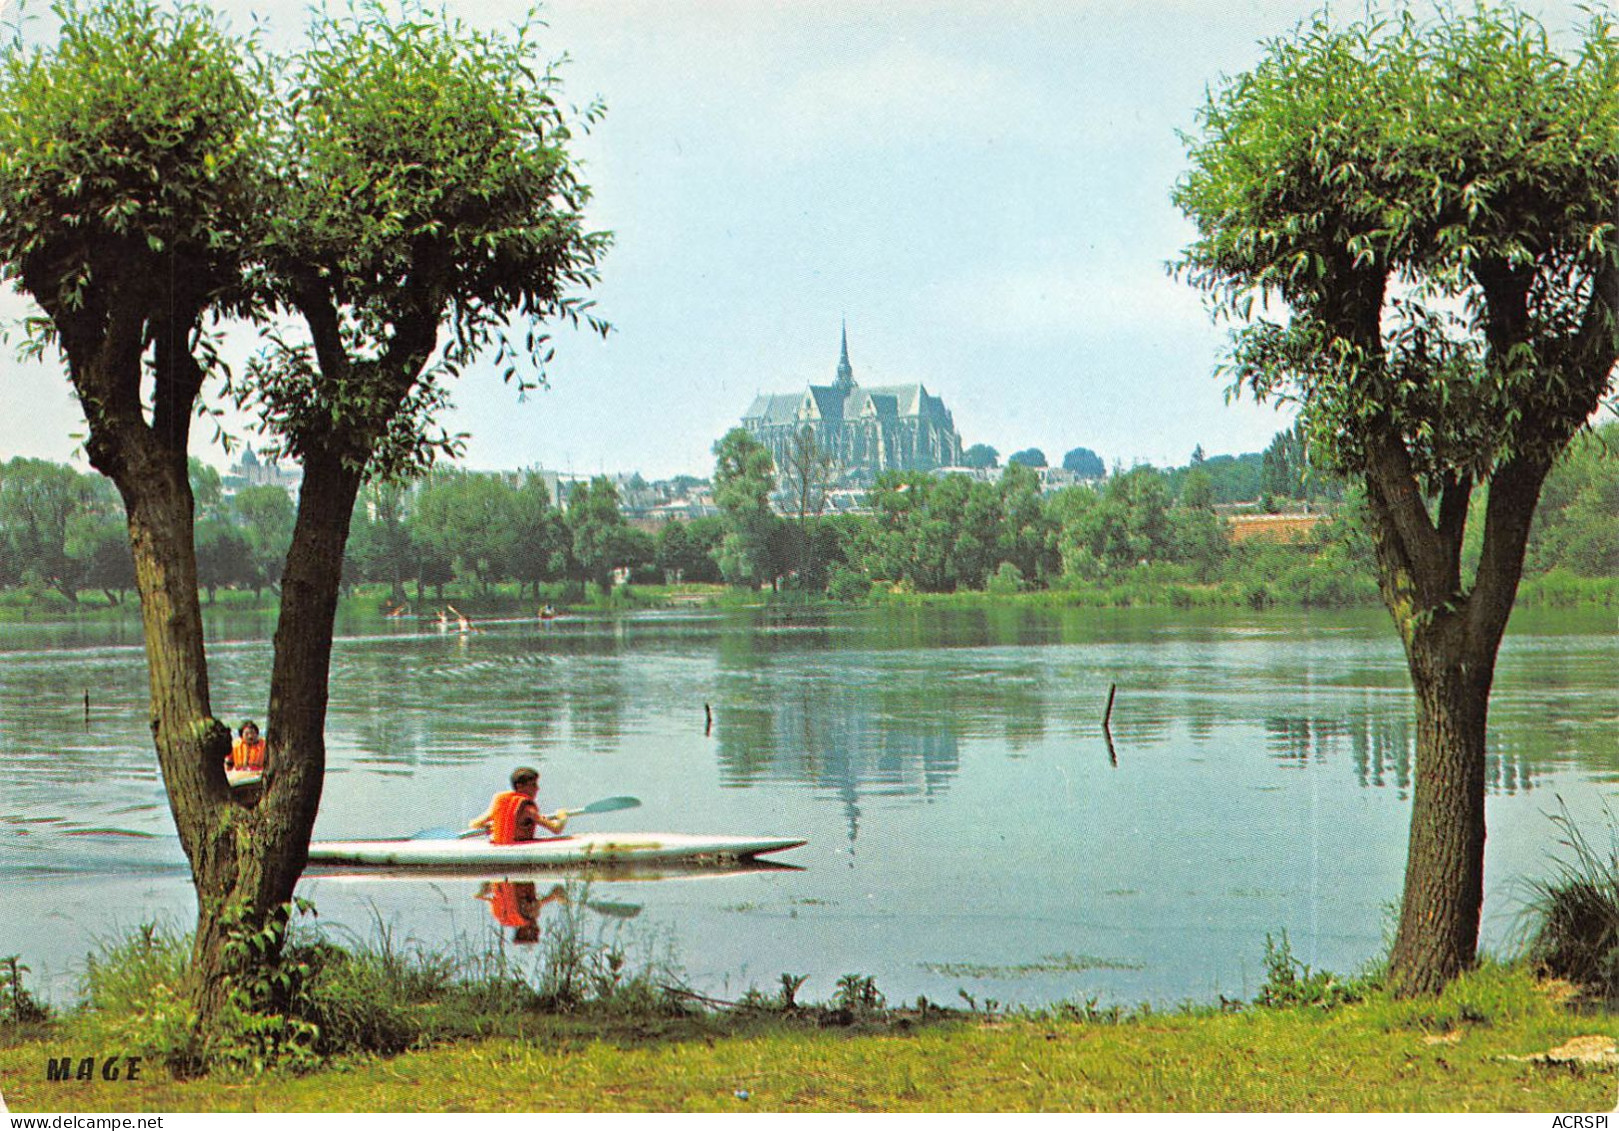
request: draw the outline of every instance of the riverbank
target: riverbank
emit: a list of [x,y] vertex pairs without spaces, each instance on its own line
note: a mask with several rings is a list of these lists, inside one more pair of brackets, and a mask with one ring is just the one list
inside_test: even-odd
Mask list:
[[1380,994],[1329,1009],[1314,1005],[1103,1014],[1068,1008],[1006,1016],[954,1014],[921,1021],[912,1014],[830,1028],[746,1015],[650,1029],[626,1024],[623,1018],[533,1017],[520,1036],[464,1041],[389,1057],[339,1059],[320,1071],[179,1079],[157,1064],[144,1064],[138,1080],[49,1082],[44,1067],[50,1058],[105,1054],[62,1033],[0,1037],[0,1088],[13,1112],[75,1110],[134,1112],[217,1111],[1120,1111],[1607,1111],[1619,1096],[1619,1067],[1611,1051],[1614,1018],[1571,1008],[1566,987],[1534,982],[1523,967],[1486,966],[1434,1000],[1395,1002]]
[[[699,609],[769,607],[872,607],[914,605],[966,608],[1140,608],[1276,610],[1382,608],[1373,579],[1302,566],[1277,574],[1204,583],[1173,567],[1145,566],[1111,579],[1070,580],[1060,587],[1008,591],[964,590],[948,593],[920,593],[902,587],[874,586],[857,598],[842,600],[788,589],[777,592],[716,584],[624,585],[607,592],[575,586],[551,586],[540,599],[518,594],[516,586],[492,586],[487,592],[449,587],[443,595],[405,602],[402,623],[412,624],[452,605],[472,619],[535,617],[545,604],[561,617],[660,609]],[[41,624],[82,621],[139,623],[139,604],[131,599],[112,605],[98,595],[87,594],[74,606],[54,595],[38,600],[14,591],[0,596],[0,623]],[[1561,569],[1523,578],[1515,607],[1522,609],[1619,608],[1619,577],[1586,578]],[[275,616],[279,598],[272,592],[223,591],[204,605],[204,617]],[[396,606],[383,585],[361,586],[340,599],[339,620],[384,621]]]

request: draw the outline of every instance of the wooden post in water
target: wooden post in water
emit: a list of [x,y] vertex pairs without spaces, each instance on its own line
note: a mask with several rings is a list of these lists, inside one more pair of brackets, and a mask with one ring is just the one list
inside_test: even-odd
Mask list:
[[1116,692],[1116,684],[1110,682],[1110,687],[1102,725],[1104,738],[1109,755],[1110,764],[1117,767],[1117,757],[1110,730],[1110,720]]
[[712,711],[709,704],[705,703],[704,707],[705,711],[705,738],[711,734],[713,725],[713,718]]
[[87,730],[90,725],[90,697],[88,689],[86,688],[83,695],[84,719]]

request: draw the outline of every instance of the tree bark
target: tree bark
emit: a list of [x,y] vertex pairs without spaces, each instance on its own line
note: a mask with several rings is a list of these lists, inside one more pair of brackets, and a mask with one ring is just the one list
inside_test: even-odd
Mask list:
[[1484,887],[1486,719],[1494,655],[1481,656],[1461,642],[1462,626],[1455,616],[1445,616],[1440,623],[1414,631],[1407,653],[1416,700],[1416,766],[1404,893],[1398,930],[1390,958],[1390,982],[1399,996],[1436,993],[1475,961]]
[[1515,600],[1530,523],[1548,465],[1542,460],[1508,460],[1491,479],[1480,564],[1470,586],[1464,586],[1459,568],[1466,509],[1466,482],[1452,480],[1441,496],[1436,527],[1413,502],[1417,496],[1406,467],[1384,465],[1368,478],[1368,496],[1381,592],[1401,635],[1414,690],[1417,722],[1416,765],[1404,893],[1388,977],[1398,996],[1435,993],[1475,962],[1484,889],[1486,739],[1488,706],[1498,648]]

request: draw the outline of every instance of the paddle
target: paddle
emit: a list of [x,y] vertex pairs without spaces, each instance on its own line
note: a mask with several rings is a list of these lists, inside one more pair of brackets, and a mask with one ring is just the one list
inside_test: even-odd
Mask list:
[[[637,797],[620,795],[601,799],[576,809],[570,808],[565,810],[569,818],[580,815],[612,812],[640,807],[642,803]],[[467,839],[488,835],[485,829],[456,830],[439,827],[421,830],[407,839],[414,840],[434,840]]]

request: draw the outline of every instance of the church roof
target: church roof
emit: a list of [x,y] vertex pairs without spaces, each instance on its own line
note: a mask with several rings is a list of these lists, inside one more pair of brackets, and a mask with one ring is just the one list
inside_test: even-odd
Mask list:
[[941,399],[930,395],[920,383],[866,387],[855,384],[848,356],[846,327],[842,339],[836,381],[831,385],[808,385],[801,394],[759,394],[743,417],[745,421],[764,426],[794,425],[813,420],[831,423],[875,417],[884,421],[919,417],[953,428],[953,422]]

